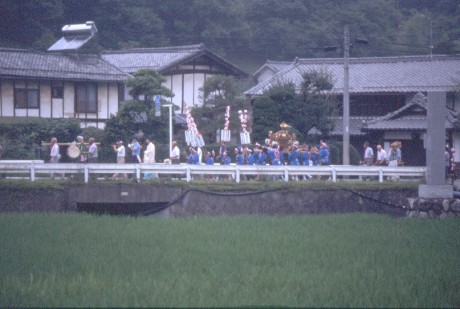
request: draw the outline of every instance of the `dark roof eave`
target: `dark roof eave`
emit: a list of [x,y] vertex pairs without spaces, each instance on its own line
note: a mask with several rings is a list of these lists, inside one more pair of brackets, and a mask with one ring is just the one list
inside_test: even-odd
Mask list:
[[[403,130],[418,131],[425,131],[428,129],[425,127],[421,128],[420,126],[414,127],[389,127],[385,128],[379,127],[370,127],[364,126],[360,128],[363,131],[399,131]],[[450,130],[455,129],[454,124],[450,123],[451,122],[446,121],[445,128],[446,130]]]
[[16,79],[37,80],[53,80],[74,81],[81,81],[102,82],[124,82],[131,76],[127,75],[126,77],[120,78],[111,79],[97,78],[68,77],[48,76],[31,76],[17,75],[10,74],[6,75],[0,75],[0,79]]
[[231,71],[235,75],[239,77],[243,77],[244,78],[249,77],[249,74],[240,69],[236,66],[215,54],[206,49],[202,49],[183,58],[177,60],[169,64],[158,69],[158,72],[162,73],[171,70],[176,66],[182,63],[194,60],[195,59],[204,55],[209,57]]

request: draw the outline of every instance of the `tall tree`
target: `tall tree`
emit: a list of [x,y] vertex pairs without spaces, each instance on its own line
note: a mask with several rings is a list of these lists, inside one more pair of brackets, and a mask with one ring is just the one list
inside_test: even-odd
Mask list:
[[[262,98],[258,99],[254,104],[253,111],[255,133],[255,138],[261,139],[268,131],[276,130],[280,122],[285,122],[292,126],[299,139],[309,140],[308,131],[314,126],[326,136],[332,128],[328,117],[334,115],[335,111],[335,98],[326,94],[332,87],[332,80],[330,74],[320,71],[307,72],[303,76],[303,82],[300,93],[297,91],[295,85],[291,83],[281,83],[272,87],[265,92]],[[263,108],[263,104],[267,104],[268,114]],[[275,120],[278,123],[270,123]],[[261,126],[265,124],[265,128]]]
[[166,80],[163,76],[156,71],[148,69],[142,69],[134,73],[133,77],[128,79],[127,86],[131,88],[130,95],[138,99],[141,95],[143,98],[142,103],[150,110],[153,106],[153,95],[159,95],[169,97],[173,97],[174,95],[170,89],[166,88],[163,84]]
[[247,101],[245,97],[237,95],[241,93],[241,85],[245,83],[231,76],[215,75],[206,80],[201,90],[201,98],[203,102],[202,106],[193,108],[192,113],[198,128],[203,137],[208,144],[216,141],[216,130],[224,128],[226,107],[230,106],[231,111],[230,118],[230,130],[237,134],[239,126],[238,110],[243,109],[247,109]]
[[[119,139],[129,140],[136,132],[141,132],[147,135],[154,135],[157,141],[166,143],[168,136],[168,113],[164,111],[161,113],[161,117],[156,117],[153,101],[153,95],[160,95],[168,97],[174,96],[169,89],[161,85],[165,78],[155,71],[149,70],[140,70],[134,74],[134,77],[128,80],[127,85],[132,88],[129,93],[136,99],[124,103],[117,114],[112,117],[107,121],[105,129],[106,133],[106,143],[110,144]],[[138,99],[142,96],[142,100]]]
[[53,28],[61,29],[60,21],[63,14],[64,6],[63,2],[59,0],[27,1],[3,0],[0,3],[0,44],[5,47],[9,46],[14,47],[29,47],[43,48],[43,46],[38,46],[34,43],[39,41],[47,37],[53,36]]

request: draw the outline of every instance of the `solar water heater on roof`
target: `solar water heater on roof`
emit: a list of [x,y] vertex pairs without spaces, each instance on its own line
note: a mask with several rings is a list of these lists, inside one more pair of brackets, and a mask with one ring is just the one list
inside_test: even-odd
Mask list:
[[66,25],[62,28],[63,37],[51,46],[47,51],[55,51],[74,50],[78,49],[91,39],[97,33],[97,29],[93,21],[89,21],[84,24],[80,24]]

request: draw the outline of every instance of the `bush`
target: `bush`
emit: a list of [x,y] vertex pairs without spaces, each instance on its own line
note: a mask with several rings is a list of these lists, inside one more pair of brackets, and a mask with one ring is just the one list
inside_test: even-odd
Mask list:
[[[331,164],[338,165],[344,164],[343,163],[343,151],[342,153],[343,146],[343,142],[335,142],[329,144],[330,152],[330,156]],[[358,165],[361,159],[359,153],[354,146],[350,144],[349,150],[350,158],[350,165]]]
[[[49,153],[49,147],[41,145],[42,141],[49,142],[52,137],[56,137],[59,142],[70,142],[75,140],[77,135],[81,134],[80,121],[76,119],[54,119],[32,118],[3,118],[0,122],[0,143],[4,150],[2,159],[40,159],[47,160]],[[63,148],[60,153],[63,154]]]

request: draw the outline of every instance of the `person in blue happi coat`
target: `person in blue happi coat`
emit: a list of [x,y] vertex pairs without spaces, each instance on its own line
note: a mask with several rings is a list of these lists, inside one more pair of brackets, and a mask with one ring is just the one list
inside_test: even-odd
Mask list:
[[321,140],[320,143],[320,148],[319,152],[320,162],[321,165],[329,165],[329,150],[328,146],[325,142]]
[[293,148],[292,149],[288,157],[289,163],[289,165],[299,165],[299,159],[298,161],[299,154],[298,156],[297,146],[295,145],[291,147]]
[[199,156],[196,150],[192,147],[189,148],[190,153],[188,157],[188,159],[187,163],[190,164],[198,164],[199,160]]

